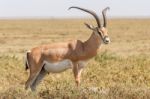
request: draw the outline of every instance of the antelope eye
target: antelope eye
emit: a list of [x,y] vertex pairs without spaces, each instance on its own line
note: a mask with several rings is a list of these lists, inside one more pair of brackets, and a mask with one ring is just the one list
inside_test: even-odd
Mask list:
[[103,36],[103,33],[100,31],[98,31],[98,34],[101,36]]

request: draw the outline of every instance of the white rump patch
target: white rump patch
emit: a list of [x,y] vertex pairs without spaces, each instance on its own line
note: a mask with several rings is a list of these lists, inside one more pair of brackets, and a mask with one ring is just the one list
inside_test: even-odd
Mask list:
[[51,63],[46,61],[45,60],[43,64],[45,64],[44,67],[45,70],[49,72],[56,73],[62,72],[68,69],[71,69],[73,66],[72,61],[67,59],[59,62]]

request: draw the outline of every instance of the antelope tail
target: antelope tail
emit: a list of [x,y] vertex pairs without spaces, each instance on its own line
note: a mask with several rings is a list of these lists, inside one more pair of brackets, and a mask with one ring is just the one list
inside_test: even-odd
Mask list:
[[31,51],[27,51],[25,55],[25,70],[29,69],[29,55]]

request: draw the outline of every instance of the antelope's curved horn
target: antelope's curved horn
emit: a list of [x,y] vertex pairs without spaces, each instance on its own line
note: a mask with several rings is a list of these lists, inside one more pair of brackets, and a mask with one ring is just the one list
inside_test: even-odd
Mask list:
[[103,9],[102,13],[104,22],[103,26],[106,27],[107,25],[107,20],[106,15],[106,11],[110,9],[109,7],[105,7],[107,8]]
[[73,8],[75,8],[86,12],[92,15],[96,20],[97,24],[100,29],[101,25],[99,17],[96,15],[96,13],[92,11],[87,9],[74,6],[70,7],[69,7],[68,11],[69,10]]

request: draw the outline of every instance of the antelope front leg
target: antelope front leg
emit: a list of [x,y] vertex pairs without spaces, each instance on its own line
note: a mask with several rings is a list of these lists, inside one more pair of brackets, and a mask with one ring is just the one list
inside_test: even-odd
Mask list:
[[74,63],[73,68],[74,78],[75,76],[75,81],[77,85],[78,87],[80,83],[80,79],[81,73],[83,69],[78,63]]

